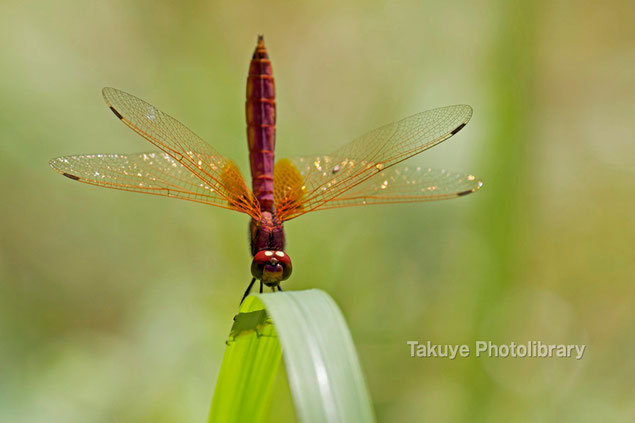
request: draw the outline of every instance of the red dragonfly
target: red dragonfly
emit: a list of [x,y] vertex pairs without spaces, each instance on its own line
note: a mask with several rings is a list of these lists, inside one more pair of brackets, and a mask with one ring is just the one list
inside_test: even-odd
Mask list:
[[59,157],[49,163],[56,171],[73,180],[97,186],[183,199],[242,212],[250,216],[251,251],[253,258],[251,267],[252,279],[243,297],[247,296],[256,280],[260,280],[260,293],[264,285],[282,291],[279,284],[292,274],[291,260],[285,252],[284,222],[310,212],[334,208],[375,204],[418,202],[453,198],[473,193],[482,186],[482,182],[472,175],[399,164],[403,161],[444,141],[462,129],[471,118],[472,108],[466,105],[449,106],[423,112],[373,130],[328,155],[282,159],[274,164],[276,110],[273,72],[263,37],[259,36],[250,64],[247,86],[246,109],[247,131],[252,183],[250,191],[236,164],[218,152],[180,122],[141,99],[113,88],[103,88],[103,95],[108,106],[117,118],[161,151],[136,154],[99,154]]

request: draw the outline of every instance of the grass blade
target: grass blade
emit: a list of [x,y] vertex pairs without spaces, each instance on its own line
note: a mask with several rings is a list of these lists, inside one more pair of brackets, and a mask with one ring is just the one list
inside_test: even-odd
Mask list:
[[258,422],[264,419],[271,396],[271,388],[280,358],[281,345],[297,417],[302,423],[323,422],[374,422],[374,415],[362,372],[349,330],[338,307],[329,295],[319,290],[308,290],[269,294],[250,295],[245,301],[235,319],[223,360],[212,404],[209,422]]
[[234,321],[223,357],[223,359],[214,394],[209,418],[209,422],[261,422],[266,417],[270,401],[272,385],[279,365],[281,356],[280,345],[273,326],[265,311],[262,303],[252,296],[244,301]]

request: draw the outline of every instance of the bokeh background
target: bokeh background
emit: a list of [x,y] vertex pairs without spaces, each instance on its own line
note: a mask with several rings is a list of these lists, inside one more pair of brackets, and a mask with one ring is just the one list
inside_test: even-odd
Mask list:
[[[264,33],[274,66],[278,100],[278,156],[325,153],[373,128],[426,109],[465,102],[476,110],[470,125],[455,137],[411,162],[473,173],[486,183],[479,193],[451,201],[327,211],[301,217],[285,226],[295,272],[286,289],[320,288],[331,294],[343,309],[358,348],[379,421],[571,421],[634,421],[635,375],[634,253],[635,9],[632,1],[502,1],[311,2],[31,1],[3,0],[0,6],[0,190],[0,422],[205,421],[232,317],[250,276],[246,216],[202,205],[75,184],[49,169],[48,159],[65,154],[148,151],[152,147],[116,120],[103,104],[100,89],[111,85],[145,99],[176,117],[247,170],[244,105],[247,66],[258,33]],[[410,359],[407,340],[471,345],[476,340],[588,344],[584,359]],[[270,421],[293,421],[292,403],[281,373]]]

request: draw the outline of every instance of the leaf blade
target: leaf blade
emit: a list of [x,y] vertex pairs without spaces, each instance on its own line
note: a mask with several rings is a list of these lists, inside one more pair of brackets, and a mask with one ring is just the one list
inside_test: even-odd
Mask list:
[[323,422],[375,422],[374,414],[363,375],[350,333],[341,312],[331,297],[323,291],[313,289],[304,291],[286,291],[281,293],[249,295],[243,303],[235,320],[225,353],[212,403],[209,422],[261,422],[265,418],[272,392],[271,390],[282,352],[298,420],[304,423]]

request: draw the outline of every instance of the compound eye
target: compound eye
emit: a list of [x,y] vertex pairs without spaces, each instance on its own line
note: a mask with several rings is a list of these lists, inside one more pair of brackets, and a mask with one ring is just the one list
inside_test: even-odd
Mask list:
[[273,257],[274,257],[281,263],[285,266],[292,264],[290,258],[287,254],[282,251],[275,251]]
[[285,253],[282,251],[276,251],[275,253],[275,257],[283,266],[283,280],[285,280],[289,278],[292,272],[292,265],[290,257]]
[[263,265],[273,257],[275,256],[275,255],[273,251],[263,250],[257,252],[253,259],[253,261]]
[[253,276],[258,279],[262,278],[264,265],[274,256],[274,252],[265,250],[260,250],[262,251],[257,252],[252,261],[251,270]]

